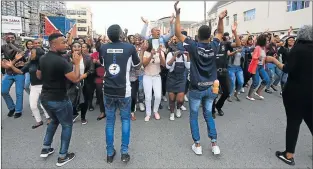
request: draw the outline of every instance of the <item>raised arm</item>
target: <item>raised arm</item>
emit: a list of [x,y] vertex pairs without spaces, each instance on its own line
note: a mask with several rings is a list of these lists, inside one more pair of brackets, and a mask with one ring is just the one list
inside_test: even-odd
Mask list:
[[217,32],[215,36],[215,38],[220,39],[218,40],[222,41],[222,39],[224,31],[224,25],[223,20],[227,15],[227,10],[222,11],[219,15],[219,19],[218,23]]
[[232,43],[231,46],[234,47],[240,47],[241,46],[241,42],[237,33],[237,22],[234,22],[233,26],[232,24],[232,32],[234,37],[235,35],[235,43]]
[[141,36],[144,40],[148,40],[149,38],[149,36],[146,36],[147,31],[148,27],[148,22],[149,24],[148,20],[144,19],[142,16],[141,18],[144,23],[144,26],[143,27],[140,36],[141,34]]
[[181,32],[180,19],[180,8],[177,8],[177,6],[179,2],[178,0],[174,5],[174,8],[176,12],[175,27],[175,36],[182,42],[184,42],[186,38]]
[[175,32],[174,27],[174,23],[173,25],[174,21],[174,19],[175,17],[173,13],[170,21],[170,33],[165,35],[164,38],[163,37],[165,43],[169,41],[170,40],[173,35],[174,37]]

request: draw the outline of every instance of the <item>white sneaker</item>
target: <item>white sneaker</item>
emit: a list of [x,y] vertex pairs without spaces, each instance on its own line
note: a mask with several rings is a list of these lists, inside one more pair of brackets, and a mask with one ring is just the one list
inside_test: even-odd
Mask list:
[[254,94],[258,97],[260,98],[258,99],[264,100],[264,97],[260,95],[259,96],[256,92]]
[[175,116],[174,113],[171,113],[170,115],[170,119],[169,117],[170,121],[174,121],[175,120]]
[[170,106],[168,106],[168,110],[170,110]]
[[166,97],[167,96],[163,96],[163,98],[162,98],[164,102],[167,102],[168,101]]
[[189,101],[187,96],[185,94],[184,98],[185,102],[188,102]]
[[202,147],[200,146],[201,147],[196,147],[196,146],[194,143],[192,146],[192,150],[193,150],[195,154],[200,155],[202,155]]
[[255,99],[251,97],[251,98],[248,96],[245,98],[251,101],[255,101]]
[[220,153],[220,148],[216,145],[214,146],[212,146],[212,153],[215,155],[219,155]]
[[178,109],[176,111],[176,117],[179,118],[180,118],[182,114],[181,115],[181,111],[182,110]]
[[186,111],[187,110],[185,106],[183,104],[180,109],[183,111]]
[[143,111],[141,112],[145,111],[145,105],[143,103],[139,103],[139,107],[140,111]]
[[240,92],[242,93],[246,92],[245,91],[243,86]]
[[134,112],[136,112],[137,107],[136,103],[135,105]]
[[144,122],[148,122],[150,120],[150,116],[146,116],[144,120],[146,121]]

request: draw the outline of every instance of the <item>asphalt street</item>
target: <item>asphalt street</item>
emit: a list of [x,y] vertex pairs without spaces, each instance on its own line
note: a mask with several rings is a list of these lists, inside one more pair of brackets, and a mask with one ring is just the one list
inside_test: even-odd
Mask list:
[[[312,137],[305,123],[302,124],[296,149],[296,155],[295,157],[296,167],[291,167],[276,158],[275,151],[285,149],[285,137],[286,117],[281,98],[278,93],[270,94],[264,93],[265,100],[252,102],[245,99],[246,94],[241,94],[241,102],[226,102],[224,108],[225,115],[222,117],[218,116],[216,120],[216,124],[218,135],[218,141],[221,151],[221,155],[217,156],[213,156],[208,138],[204,120],[201,112],[199,115],[199,120],[203,152],[203,156],[198,156],[191,150],[192,140],[190,133],[188,103],[186,105],[187,111],[183,112],[182,118],[173,121],[169,121],[169,113],[167,109],[167,103],[163,102],[165,108],[160,110],[161,120],[158,121],[152,118],[150,122],[144,122],[144,113],[136,111],[137,120],[132,122],[131,135],[131,141],[129,151],[132,160],[127,164],[123,164],[120,159],[121,129],[121,125],[120,120],[117,115],[115,135],[115,146],[117,153],[115,160],[112,164],[106,164],[105,133],[104,128],[105,120],[97,121],[96,119],[99,114],[99,110],[98,106],[93,112],[87,112],[88,125],[81,125],[80,119],[74,124],[72,138],[70,146],[70,151],[76,153],[76,158],[71,162],[62,167],[64,168],[306,168],[304,169],[312,168]],[[30,129],[35,122],[31,114],[28,95],[24,92],[24,104],[23,117],[16,119],[7,117],[8,110],[2,98],[2,142],[1,147],[2,155],[1,168],[56,168],[56,164],[60,141],[60,135],[61,127],[59,127],[54,139],[53,146],[57,151],[47,159],[43,159],[39,157],[46,128],[46,124],[36,129]],[[15,88],[12,87],[11,94],[15,101]]]

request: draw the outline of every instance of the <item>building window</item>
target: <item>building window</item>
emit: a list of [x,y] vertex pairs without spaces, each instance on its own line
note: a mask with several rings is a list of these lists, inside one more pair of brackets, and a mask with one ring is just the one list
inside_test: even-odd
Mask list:
[[80,11],[77,11],[77,15],[86,15],[86,11],[82,10],[78,10]]
[[295,11],[298,10],[306,8],[308,8],[310,4],[310,1],[287,1],[287,12]]
[[78,27],[78,31],[87,31],[87,27]]
[[76,10],[67,10],[67,14],[70,15],[76,15]]
[[87,20],[85,19],[77,19],[77,23],[87,23]]
[[250,9],[252,10],[245,11],[244,14],[244,21],[249,21],[255,19],[255,9]]
[[233,15],[234,19],[234,22],[237,22],[237,14],[235,14]]
[[226,26],[229,26],[229,16],[227,16],[226,19]]

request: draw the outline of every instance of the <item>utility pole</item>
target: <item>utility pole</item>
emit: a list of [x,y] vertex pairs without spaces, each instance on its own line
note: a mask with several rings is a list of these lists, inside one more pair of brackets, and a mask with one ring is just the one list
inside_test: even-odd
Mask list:
[[207,18],[206,9],[206,1],[204,1],[204,24],[206,24],[206,16]]

